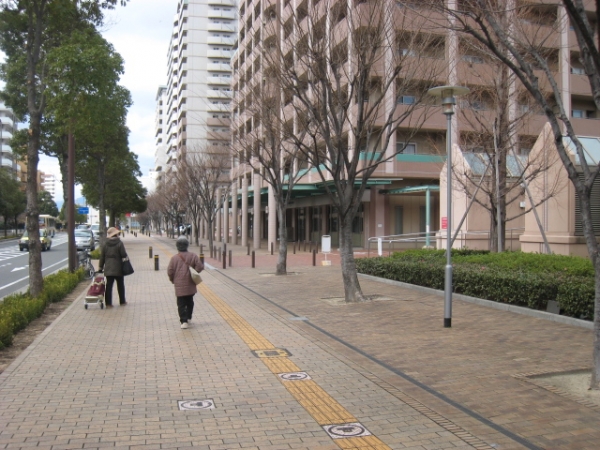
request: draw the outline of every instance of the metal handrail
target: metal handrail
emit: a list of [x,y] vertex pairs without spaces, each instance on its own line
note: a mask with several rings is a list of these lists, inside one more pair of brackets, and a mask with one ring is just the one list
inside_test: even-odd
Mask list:
[[[378,243],[380,239],[383,244],[387,244],[388,248],[387,251],[389,256],[391,254],[393,244],[398,243],[427,243],[427,232],[422,232],[418,233],[410,233],[398,235],[378,236],[368,238],[367,245],[368,256],[370,256],[371,247],[371,243]],[[488,246],[489,251],[489,241],[490,231],[462,231],[462,230],[457,233],[457,239],[461,244],[461,248],[465,248],[467,239],[468,236],[477,235],[487,236]],[[512,243],[515,238],[523,234],[525,228],[523,227],[505,229],[507,237],[510,231],[510,236],[506,241],[510,240],[512,251]],[[430,241],[437,241],[439,233],[443,230],[439,230],[437,231],[429,231],[429,237]]]

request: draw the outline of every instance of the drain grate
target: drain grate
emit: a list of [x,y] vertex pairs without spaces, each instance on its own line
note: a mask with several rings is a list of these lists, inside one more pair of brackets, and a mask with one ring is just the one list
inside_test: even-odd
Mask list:
[[214,401],[211,399],[207,399],[203,400],[190,400],[178,401],[179,410],[204,410],[215,409]]
[[305,372],[292,372],[288,373],[281,373],[277,375],[283,380],[286,381],[298,381],[309,380],[312,378]]
[[252,353],[259,358],[268,358],[287,357],[292,355],[286,349],[278,348],[273,349],[259,350],[253,350]]
[[369,436],[372,434],[364,426],[359,423],[345,423],[347,424],[327,425],[323,426],[323,429],[328,433],[331,438],[335,439],[357,437]]

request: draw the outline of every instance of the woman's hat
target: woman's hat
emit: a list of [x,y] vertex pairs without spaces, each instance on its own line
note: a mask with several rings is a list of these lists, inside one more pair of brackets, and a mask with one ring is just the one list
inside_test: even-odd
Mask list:
[[110,227],[107,231],[107,237],[110,238],[111,238],[118,235],[120,232],[117,228],[113,227]]

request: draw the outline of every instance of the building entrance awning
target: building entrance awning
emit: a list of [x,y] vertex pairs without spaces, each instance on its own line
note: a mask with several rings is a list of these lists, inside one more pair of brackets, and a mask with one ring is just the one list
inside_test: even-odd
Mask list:
[[423,185],[421,186],[412,186],[401,188],[385,190],[378,191],[383,194],[390,195],[398,195],[420,193],[426,193],[427,191],[432,192],[440,192],[440,185]]

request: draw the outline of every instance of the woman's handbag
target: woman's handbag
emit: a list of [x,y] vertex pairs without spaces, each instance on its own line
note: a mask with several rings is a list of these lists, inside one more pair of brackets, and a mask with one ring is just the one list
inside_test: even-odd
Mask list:
[[125,258],[122,262],[122,272],[123,276],[127,276],[133,274],[134,270],[130,261],[129,258]]
[[193,282],[197,285],[201,283],[202,279],[199,272],[196,271],[192,266],[188,265],[186,261],[185,260],[181,255],[182,254],[178,254],[178,255],[184,262],[188,266],[190,274],[191,277]]

